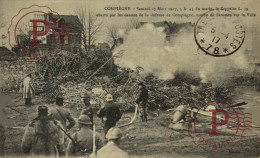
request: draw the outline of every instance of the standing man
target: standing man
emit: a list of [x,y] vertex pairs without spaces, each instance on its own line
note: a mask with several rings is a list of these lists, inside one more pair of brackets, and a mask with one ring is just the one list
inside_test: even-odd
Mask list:
[[106,136],[107,140],[108,138],[108,143],[97,152],[97,158],[129,158],[129,157],[128,153],[119,148],[118,145],[120,144],[120,140],[122,136],[122,134],[119,128],[113,127],[114,128],[110,128]]
[[109,129],[113,127],[115,127],[116,124],[120,119],[122,115],[120,111],[119,106],[117,104],[113,102],[113,96],[111,94],[107,94],[106,97],[106,102],[104,106],[103,104],[97,113],[97,115],[100,119],[101,117],[104,124],[104,129],[105,135],[106,135]]
[[[72,135],[73,142],[71,139],[70,141],[67,148],[67,154],[65,155],[72,156],[86,156],[90,155],[93,151],[93,131],[91,130],[92,124],[89,117],[86,115],[81,115],[78,120],[80,131],[77,132]],[[95,135],[95,140],[96,148],[97,150],[101,148],[103,146],[103,142],[102,138],[99,133],[96,132]]]
[[[50,108],[49,114],[56,120],[60,121],[63,127],[63,129],[68,130],[72,128],[76,123],[72,116],[71,115],[70,111],[67,109],[63,107],[63,97],[57,97],[56,100],[56,104],[55,106]],[[68,122],[68,126],[67,124]]]
[[[74,126],[76,122],[75,121],[71,115],[70,111],[67,109],[63,107],[63,97],[59,96],[57,97],[56,98],[56,106],[51,107],[49,111],[50,115],[53,119],[58,120],[62,125],[62,127],[65,131],[70,129]],[[60,156],[65,155],[64,143],[62,144],[57,146]],[[61,137],[62,140],[61,141],[65,142],[65,140],[64,133]]]
[[32,75],[30,74],[28,74],[27,77],[24,78],[23,85],[23,97],[25,100],[25,105],[32,105],[32,98],[34,98],[35,89],[34,88],[32,85],[32,77],[31,79]]
[[5,129],[4,125],[0,123],[0,156],[4,156],[5,154],[5,142],[6,138],[5,133]]
[[140,108],[140,113],[142,121],[147,121],[147,109],[148,95],[148,91],[146,87],[143,82],[141,82],[138,84],[139,90],[140,90],[139,95],[136,101],[137,105],[138,104]]
[[86,93],[82,96],[80,97],[82,98],[85,105],[85,108],[84,106],[81,112],[81,115],[87,115],[89,117],[93,127],[93,113],[94,113],[90,103],[90,94]]
[[260,91],[260,73],[258,72],[257,71],[256,78],[256,85],[257,91]]
[[22,143],[22,151],[26,154],[38,155],[53,156],[56,154],[55,149],[57,145],[62,143],[60,138],[59,139],[61,133],[63,132],[58,128],[62,126],[59,122],[53,119],[52,117],[48,116],[48,107],[44,106],[39,106],[38,109],[38,117],[31,121],[26,127],[25,132],[23,136]]

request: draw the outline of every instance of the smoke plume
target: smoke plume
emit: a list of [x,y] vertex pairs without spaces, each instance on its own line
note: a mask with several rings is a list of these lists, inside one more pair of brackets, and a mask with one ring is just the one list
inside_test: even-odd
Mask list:
[[121,50],[125,50],[124,55],[120,58],[115,59],[115,62],[118,66],[135,70],[139,66],[144,69],[143,74],[146,75],[151,73],[163,80],[173,79],[177,71],[185,72],[201,78],[203,82],[212,82],[214,85],[225,80],[236,72],[235,70],[247,69],[249,64],[245,55],[242,47],[235,53],[229,56],[223,57],[215,57],[207,55],[199,49],[194,39],[193,27],[183,27],[178,33],[171,35],[169,41],[166,40],[166,34],[162,28],[155,27],[153,24],[146,24],[137,29],[133,29],[124,35],[124,43],[117,47],[113,53],[116,54]]

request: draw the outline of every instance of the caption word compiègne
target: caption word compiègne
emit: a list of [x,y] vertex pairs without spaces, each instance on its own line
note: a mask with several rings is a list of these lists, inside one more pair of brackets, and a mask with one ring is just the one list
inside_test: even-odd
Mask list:
[[193,8],[187,7],[176,8],[174,7],[163,7],[157,6],[159,7],[131,7],[111,6],[106,6],[108,7],[104,7],[104,12],[95,14],[98,17],[105,17],[109,18],[118,17],[175,17],[184,18],[197,17],[202,16],[205,12],[215,10],[226,11],[230,11],[235,13],[233,14],[229,12],[225,14],[217,14],[214,16],[227,16],[248,17],[256,17],[256,13],[249,12],[249,8],[239,7],[233,7],[229,8],[225,7],[214,7],[216,8],[208,7],[204,7],[206,8],[200,7],[191,7]]

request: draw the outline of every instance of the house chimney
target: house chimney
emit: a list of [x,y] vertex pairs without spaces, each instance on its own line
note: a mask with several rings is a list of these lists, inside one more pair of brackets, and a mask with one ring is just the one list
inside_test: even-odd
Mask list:
[[46,20],[50,22],[50,21],[54,21],[53,13],[51,12],[49,12]]
[[53,15],[53,13],[52,12],[47,13],[50,14],[48,15],[52,17]]

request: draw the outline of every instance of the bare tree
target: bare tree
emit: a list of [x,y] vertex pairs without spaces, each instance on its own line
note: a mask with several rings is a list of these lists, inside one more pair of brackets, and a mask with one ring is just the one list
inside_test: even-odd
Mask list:
[[25,41],[23,41],[23,42],[27,41],[25,42],[29,42],[31,34],[30,32],[30,28],[29,23],[26,23],[24,22],[20,24],[20,26],[19,24],[17,28],[18,34],[19,36],[23,36]]
[[24,35],[28,35],[30,30],[29,29],[29,23],[27,23],[23,22],[22,24],[18,25],[17,29],[19,34]]
[[86,51],[90,50],[91,47],[95,42],[97,38],[97,35],[100,31],[103,25],[103,22],[98,19],[93,12],[85,10],[87,9],[85,8],[81,8],[77,10],[76,13],[79,19],[83,26],[82,31],[82,39],[84,46],[84,47]]
[[81,24],[82,24],[81,34],[84,47],[87,52],[88,47],[87,44],[87,29],[86,31],[87,25],[86,27],[87,23],[86,14],[86,9],[80,8],[82,9],[78,9],[76,12],[77,15]]
[[137,19],[133,19],[135,18],[132,19],[127,23],[125,29],[126,27],[126,32],[127,34],[130,30],[134,29],[136,29],[140,28],[141,24],[139,20]]
[[116,25],[118,26],[112,25],[114,26],[108,26],[107,28],[107,32],[108,42],[112,45],[111,50],[112,51],[117,45],[119,41],[119,43],[123,42],[123,37],[120,37],[119,32],[120,28],[125,33],[127,34],[130,30],[135,29],[136,29],[140,28],[141,24],[139,21],[140,20],[135,19],[131,19],[127,24],[123,26],[120,26]]
[[119,36],[119,32],[118,31],[120,28],[116,26],[109,26],[111,27],[107,27],[107,32],[108,42],[112,45],[111,50],[111,51],[116,47]]

